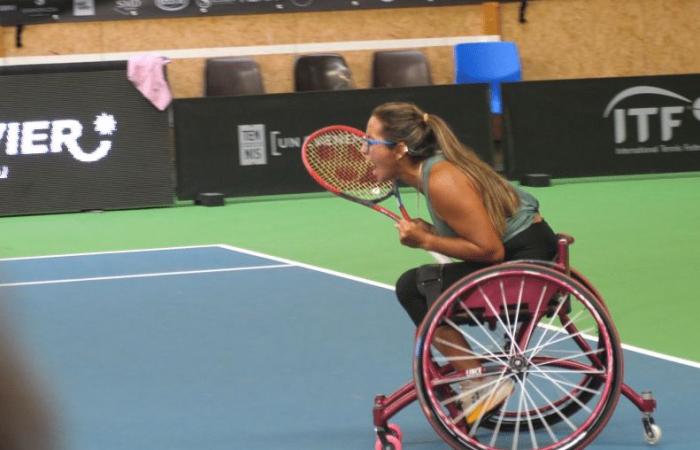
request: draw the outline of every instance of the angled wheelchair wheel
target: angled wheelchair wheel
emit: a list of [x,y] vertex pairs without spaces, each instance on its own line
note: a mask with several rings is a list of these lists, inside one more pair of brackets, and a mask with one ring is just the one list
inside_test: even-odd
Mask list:
[[[544,449],[583,448],[600,433],[612,414],[619,398],[623,376],[622,354],[616,330],[602,301],[581,283],[554,268],[531,263],[510,263],[485,269],[463,278],[444,293],[434,304],[418,330],[414,363],[414,379],[420,404],[431,425],[448,444],[457,449]],[[481,394],[481,404],[470,399],[476,390]]]

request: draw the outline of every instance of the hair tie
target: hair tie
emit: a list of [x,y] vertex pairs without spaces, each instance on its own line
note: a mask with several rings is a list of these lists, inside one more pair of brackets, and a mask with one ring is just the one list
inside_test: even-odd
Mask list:
[[429,116],[428,113],[424,113],[422,117],[423,121],[423,122],[427,124]]

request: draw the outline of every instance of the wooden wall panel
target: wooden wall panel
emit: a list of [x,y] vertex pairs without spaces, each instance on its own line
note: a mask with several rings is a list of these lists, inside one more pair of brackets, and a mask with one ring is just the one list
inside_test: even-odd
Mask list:
[[[62,55],[92,53],[144,52],[162,49],[183,49],[292,44],[322,42],[443,37],[461,35],[477,35],[482,33],[482,12],[479,4],[453,7],[393,9],[310,13],[228,16],[197,18],[168,19],[36,25],[25,27],[24,48],[14,48],[14,28],[2,28],[0,38],[4,48],[4,56]],[[173,60],[168,69],[173,92],[176,97],[202,96],[204,59],[199,58]],[[272,93],[293,91],[293,68],[295,54],[254,56],[263,71],[266,90]],[[435,83],[450,83],[453,77],[452,49],[447,47],[424,49],[431,63]],[[372,51],[353,51],[343,53],[351,69],[358,87],[370,87]]]
[[[25,46],[21,49],[6,45],[6,56],[26,56],[52,54],[147,51],[154,49],[168,49],[199,48],[367,40],[418,38],[481,34],[481,11],[478,5],[454,7],[424,8],[402,8],[391,10],[370,10],[330,12],[228,16],[194,18],[141,20],[34,25],[25,27]],[[2,28],[5,38],[14,33],[14,28]]]
[[5,49],[4,56],[67,55],[85,53],[99,53],[103,52],[102,35],[102,24],[97,22],[88,22],[86,23],[76,23],[33,25],[25,26],[22,35],[23,48],[16,48],[15,41],[15,27],[0,27]]
[[[34,25],[25,27],[23,49],[15,48],[14,37],[15,29],[11,27],[0,28],[0,56],[60,55],[242,46],[279,45],[317,42],[440,37],[483,34],[485,6],[479,5],[447,7],[237,16]],[[529,3],[527,24],[518,23],[518,3],[500,4],[502,39],[516,41],[520,49],[525,79],[550,79],[700,72],[700,42],[697,38],[697,19],[700,15],[700,0],[540,0]],[[204,60],[195,58],[173,60],[169,68],[170,79],[176,97],[200,96],[202,92]],[[264,73],[264,81],[268,92],[288,92],[293,89],[292,70],[295,54],[255,56]],[[435,84],[451,83],[453,79],[452,49],[447,47],[423,49],[430,60]],[[344,52],[359,88],[370,85],[371,51]]]
[[660,0],[648,1],[642,23],[645,34],[646,61],[648,74],[654,74],[700,73],[700,0],[676,0],[672,1]]
[[700,15],[700,0],[677,0],[672,2],[661,0],[541,0],[530,3],[527,13],[528,23],[518,24],[518,4],[502,4],[503,40],[516,41],[521,52],[524,79],[547,79],[647,75],[670,73],[687,73],[700,71],[700,61],[694,56],[700,53],[696,37],[697,19]]

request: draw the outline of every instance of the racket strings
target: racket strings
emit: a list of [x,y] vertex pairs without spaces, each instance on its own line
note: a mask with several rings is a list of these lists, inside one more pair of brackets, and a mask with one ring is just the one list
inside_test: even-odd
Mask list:
[[336,190],[344,194],[365,200],[375,200],[383,198],[390,194],[393,184],[389,181],[380,183],[372,173],[373,165],[362,155],[361,150],[364,143],[362,138],[350,132],[342,130],[329,130],[328,132],[318,135],[306,144],[306,154],[307,160],[313,171],[322,179]]

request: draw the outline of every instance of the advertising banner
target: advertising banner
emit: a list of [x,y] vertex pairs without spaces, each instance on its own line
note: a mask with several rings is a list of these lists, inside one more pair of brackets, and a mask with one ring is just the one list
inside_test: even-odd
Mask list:
[[130,208],[171,204],[174,198],[172,155],[167,113],[158,111],[126,79],[126,64],[122,62],[33,66],[0,67],[0,199],[0,215]]
[[423,109],[444,118],[463,142],[471,147],[485,160],[490,162],[492,154],[488,86],[480,85],[452,85],[404,88],[312,92],[231,97],[217,97],[176,100],[174,106],[176,135],[177,191],[179,199],[192,199],[201,192],[221,192],[228,196],[249,196],[309,192],[321,190],[303,168],[300,151],[304,140],[311,132],[328,125],[348,125],[364,130],[372,109],[382,103],[392,101],[406,101],[415,103]]
[[468,4],[480,4],[482,0],[0,0],[0,25],[9,25],[63,21],[136,19],[179,17],[192,17],[212,15],[255,14],[271,13],[352,10],[379,8],[420,7],[450,6]]
[[691,171],[700,170],[700,74],[685,75],[565,80],[508,83],[503,86],[506,146],[506,169],[510,177],[517,178],[527,173],[547,173],[555,177],[572,177]]

